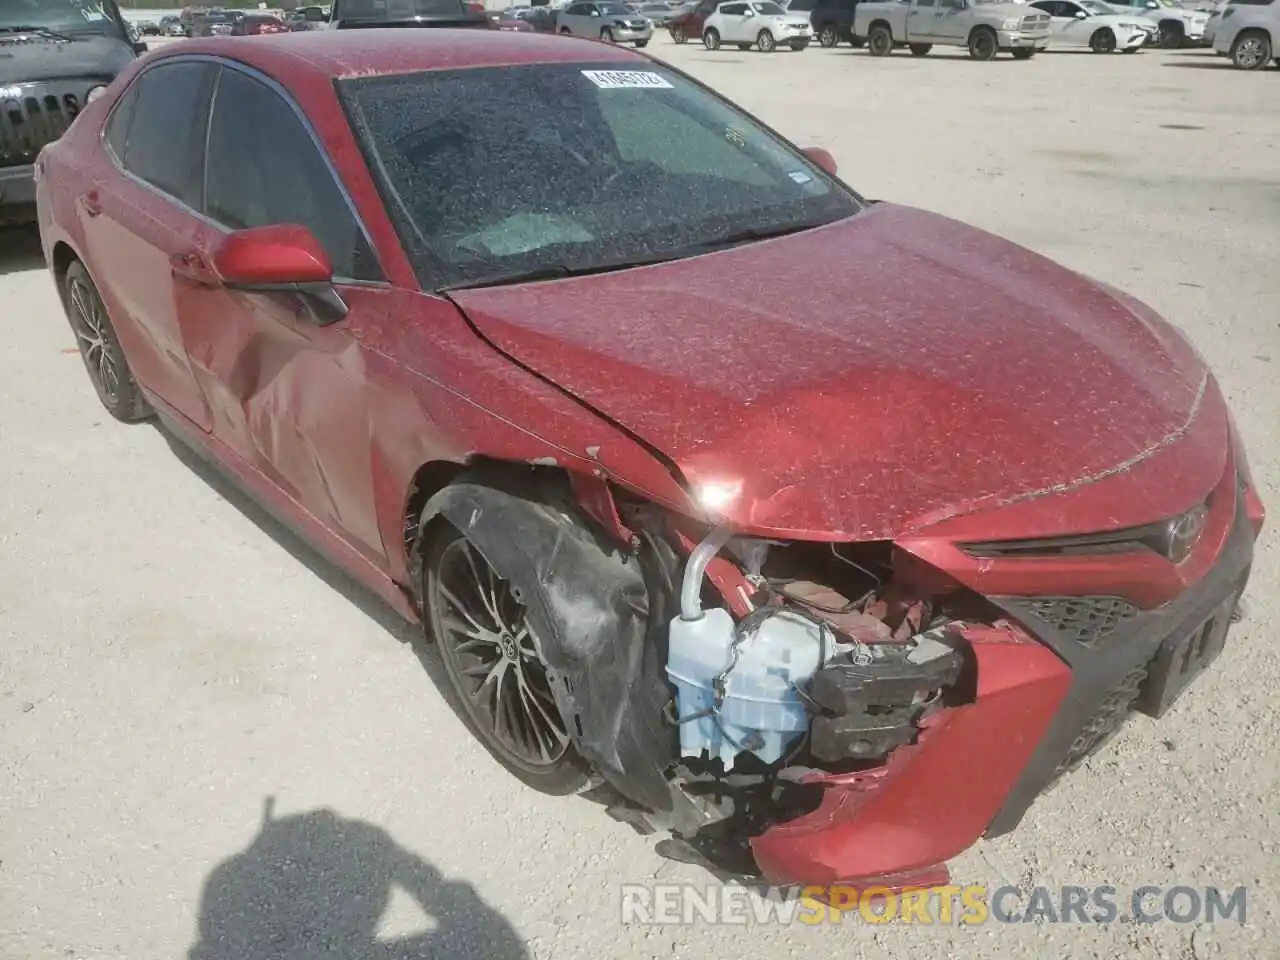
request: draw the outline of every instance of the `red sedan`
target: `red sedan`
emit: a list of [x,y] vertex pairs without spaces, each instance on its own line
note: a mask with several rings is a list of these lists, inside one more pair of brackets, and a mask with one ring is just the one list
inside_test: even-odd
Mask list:
[[289,28],[280,18],[270,15],[248,15],[241,18],[232,28],[231,36],[263,36],[289,32]]
[[495,758],[536,789],[566,794],[603,779],[620,795],[617,815],[677,834],[674,853],[776,881],[935,882],[973,841],[1013,829],[1040,791],[1091,753],[1136,710],[1158,717],[1224,646],[1265,516],[1219,385],[1186,339],[1141,303],[1004,240],[937,215],[862,197],[838,179],[824,150],[801,151],[707,88],[644,54],[592,42],[484,31],[325,31],[175,45],[136,61],[38,160],[38,207],[46,257],[101,403],[122,422],[152,419],[226,469],[241,485],[412,622],[440,655],[459,713]]

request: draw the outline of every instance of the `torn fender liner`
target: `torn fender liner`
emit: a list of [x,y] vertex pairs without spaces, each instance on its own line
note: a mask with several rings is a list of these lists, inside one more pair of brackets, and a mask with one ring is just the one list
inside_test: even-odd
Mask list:
[[440,490],[425,506],[421,530],[439,515],[461,530],[501,576],[517,589],[531,628],[551,672],[555,694],[578,750],[620,793],[654,811],[671,811],[673,803],[663,770],[676,755],[675,731],[661,719],[670,693],[663,678],[665,611],[661,605],[650,614],[650,592],[640,558],[619,551],[573,506],[567,483],[560,478],[533,476],[533,482],[521,482],[519,495],[512,480],[486,477],[484,483],[462,481]]

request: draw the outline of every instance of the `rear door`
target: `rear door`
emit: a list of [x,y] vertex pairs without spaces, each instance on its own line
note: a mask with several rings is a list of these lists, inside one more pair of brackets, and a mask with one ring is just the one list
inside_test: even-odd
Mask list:
[[237,292],[220,287],[211,276],[194,275],[181,294],[185,347],[212,414],[214,436],[367,558],[383,566],[384,552],[374,510],[368,388],[364,355],[358,335],[362,323],[381,319],[388,289],[364,229],[318,139],[286,91],[258,73],[228,63],[218,75],[209,124],[204,205],[207,222],[188,252],[194,263],[208,265],[219,242],[233,230],[291,223],[308,228],[324,246],[334,267],[335,286],[349,308],[347,317],[329,326],[319,324],[301,294]]
[[208,430],[210,417],[186,357],[177,306],[172,259],[186,248],[199,225],[204,119],[216,69],[206,61],[174,60],[160,63],[142,72],[114,108],[106,125],[106,145],[114,164],[105,177],[78,198],[78,213],[86,243],[86,260],[105,301],[138,382],[199,427]]
[[[958,8],[955,0],[937,0],[935,14],[927,21],[932,23],[929,40],[934,42],[939,41],[961,42],[966,40],[972,23],[972,18],[966,11]],[[923,15],[916,20],[927,20]]]

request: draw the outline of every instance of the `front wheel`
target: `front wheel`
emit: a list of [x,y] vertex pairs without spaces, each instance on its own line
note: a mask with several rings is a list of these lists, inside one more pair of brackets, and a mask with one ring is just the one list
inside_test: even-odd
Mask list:
[[1184,39],[1184,27],[1179,21],[1164,21],[1159,24],[1159,42],[1162,49],[1177,49],[1181,47]]
[[1090,39],[1090,48],[1094,53],[1107,54],[1114,52],[1116,45],[1116,38],[1114,32],[1108,28],[1104,28],[1095,32]]
[[650,40],[638,40],[634,42],[634,46],[638,49],[644,49],[648,44]]
[[561,35],[571,35],[571,32],[569,28],[565,27],[559,31]]
[[838,34],[835,26],[829,24],[821,27],[818,33],[818,41],[823,48],[831,48],[836,46],[838,42]]
[[1029,60],[1038,52],[1033,48],[1016,48],[1011,51],[1012,56],[1018,60]]
[[742,51],[748,51],[752,48],[750,43],[737,43],[737,48]]
[[1245,70],[1255,70],[1265,67],[1272,59],[1272,47],[1267,35],[1259,31],[1249,31],[1241,34],[1233,43],[1230,53],[1231,61],[1237,68]]
[[762,52],[769,53],[773,52],[776,48],[776,42],[772,34],[767,30],[763,30],[758,34],[757,41],[757,45]]
[[791,49],[796,52],[800,52],[806,49],[809,44],[809,40],[798,39],[796,40],[791,40],[789,43]]
[[83,264],[76,260],[68,269],[63,284],[64,308],[76,339],[81,357],[100,401],[112,417],[123,422],[130,423],[148,419],[152,412],[132,374],[101,297]]
[[571,744],[567,726],[556,703],[545,663],[512,585],[501,578],[477,548],[456,528],[449,526],[429,544],[424,558],[422,590],[428,636],[435,641],[447,681],[465,724],[493,757],[523,782],[544,793],[562,795],[578,792],[589,782],[589,770]]
[[921,57],[927,55],[932,49],[932,44],[924,44],[917,43],[909,45],[909,50],[912,56]]
[[679,44],[683,44],[687,42],[688,38],[683,26],[676,25],[671,27],[669,32],[674,43]]
[[718,50],[720,46],[720,36],[717,30],[713,28],[708,28],[703,35],[703,40],[704,46],[707,50],[712,51]]
[[867,40],[867,49],[872,56],[881,57],[888,56],[893,52],[894,44],[892,34],[889,28],[882,24],[877,24],[870,29]]
[[995,32],[988,28],[983,27],[973,30],[968,43],[969,54],[972,59],[982,61],[988,61],[994,58],[998,51],[998,43]]
[[851,35],[850,40],[850,45],[855,49],[860,49],[866,44],[866,38],[859,36]]
[[600,40],[604,42],[613,43],[614,41],[614,34],[610,28],[605,28],[600,31]]

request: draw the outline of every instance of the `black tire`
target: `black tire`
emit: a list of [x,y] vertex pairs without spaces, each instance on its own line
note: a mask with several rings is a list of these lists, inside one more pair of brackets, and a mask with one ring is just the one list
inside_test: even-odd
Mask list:
[[1015,59],[1025,61],[1033,58],[1037,51],[1033,48],[1017,48],[1010,51],[1012,55]]
[[111,416],[122,422],[133,423],[149,419],[153,412],[134,379],[103,301],[81,261],[74,261],[68,269],[63,282],[63,305],[86,370],[102,404]]
[[926,55],[932,50],[932,44],[913,43],[915,44],[909,44],[908,48],[912,56],[921,57]]
[[1229,56],[1234,66],[1243,70],[1259,70],[1268,65],[1273,56],[1273,50],[1269,36],[1263,30],[1243,30],[1233,43]]
[[[542,793],[561,796],[579,792],[591,782],[589,766],[576,752],[546,680],[545,668],[523,618],[523,609],[479,552],[456,527],[442,522],[426,547],[420,588],[424,614],[424,637],[430,641],[443,666],[452,704],[468,729],[500,764],[524,783]],[[475,574],[470,595],[465,590],[466,581]],[[542,758],[533,757],[534,742],[543,753]],[[485,592],[496,602],[490,609]]]
[[1177,49],[1182,46],[1185,34],[1183,25],[1177,21],[1166,20],[1159,23],[1159,44],[1162,49]]
[[599,38],[601,41],[611,43],[615,42],[614,34],[611,29],[606,27],[601,30]]
[[1136,53],[1140,51],[1141,47],[1127,47],[1121,51],[1124,54],[1132,54]]
[[757,45],[762,52],[771,53],[775,51],[777,46],[776,41],[770,31],[766,29],[760,31],[757,37]]
[[977,27],[971,32],[968,43],[969,56],[974,60],[987,61],[994,59],[998,52],[998,40],[994,31],[988,27]]
[[838,32],[834,24],[824,24],[819,29],[817,33],[817,38],[820,45],[824,48],[834,48],[838,43]]
[[703,35],[703,43],[705,48],[710,51],[718,50],[720,46],[720,36],[718,31],[713,28],[708,28]]
[[790,49],[795,52],[803,52],[808,46],[810,41],[803,39],[797,39],[789,41]]
[[892,54],[894,47],[894,41],[890,28],[883,24],[875,24],[870,28],[867,39],[867,49],[872,56],[883,57]]
[[685,44],[689,39],[682,25],[673,25],[669,32],[674,43],[679,44]]
[[1114,52],[1116,48],[1116,37],[1114,31],[1109,28],[1102,28],[1094,32],[1090,39],[1090,47],[1092,52],[1100,54],[1109,54]]
[[634,42],[634,46],[638,49],[642,49],[648,46],[649,40],[638,40]]
[[559,33],[562,35],[571,35],[571,30],[566,27],[560,29]]
[[866,37],[855,36],[851,35],[850,40],[850,45],[855,49],[860,49],[864,47],[866,43]]
[[739,50],[744,51],[749,51],[752,45],[748,43],[738,43],[736,45]]

